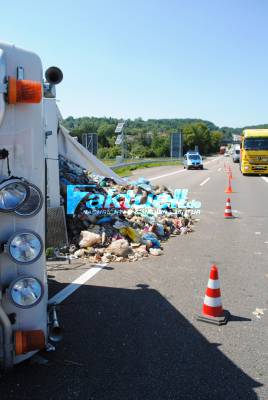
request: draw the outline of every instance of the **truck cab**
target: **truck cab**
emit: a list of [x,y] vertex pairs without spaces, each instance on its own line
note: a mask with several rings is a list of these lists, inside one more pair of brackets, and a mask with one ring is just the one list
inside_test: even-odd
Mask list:
[[241,156],[240,165],[241,171],[243,175],[247,175],[252,174],[252,175],[267,174],[268,172],[268,129],[247,129],[243,131],[241,143]]

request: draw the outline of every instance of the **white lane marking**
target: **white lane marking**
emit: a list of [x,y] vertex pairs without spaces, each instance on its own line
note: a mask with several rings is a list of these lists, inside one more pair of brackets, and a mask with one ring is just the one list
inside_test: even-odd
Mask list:
[[261,232],[255,232],[256,235],[261,235]]
[[[171,176],[179,173],[186,172],[186,170],[184,169],[181,170],[173,172],[158,176],[150,178],[151,177],[146,178],[150,181],[151,181],[163,178],[164,177]],[[211,160],[204,163],[205,165],[216,160],[218,160],[221,158],[219,157],[216,158]]]
[[222,157],[218,156],[220,157],[217,157],[209,161],[206,161],[205,164],[207,164],[220,159]]
[[176,171],[171,173],[166,174],[151,178],[147,178],[151,181],[165,177],[173,175],[184,172],[185,172],[187,171],[183,169],[183,170]]
[[209,177],[206,179],[201,183],[200,182],[200,186],[202,186],[206,184],[211,178]]
[[266,177],[262,177],[263,180],[267,183],[268,183],[268,178]]
[[216,171],[220,172],[222,168],[218,168],[218,170]]
[[96,264],[96,266],[92,267],[87,271],[81,275],[75,280],[70,284],[55,295],[51,298],[49,299],[48,304],[54,304],[54,303],[58,304],[62,302],[69,296],[75,292],[79,287],[92,278],[108,264]]

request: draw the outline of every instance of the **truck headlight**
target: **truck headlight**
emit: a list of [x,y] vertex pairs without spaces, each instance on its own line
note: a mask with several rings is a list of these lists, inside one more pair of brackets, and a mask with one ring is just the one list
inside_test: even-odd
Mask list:
[[12,212],[24,204],[27,199],[29,195],[29,189],[28,185],[18,178],[13,178],[9,179],[1,180],[0,187],[0,212]]
[[30,231],[26,230],[21,232],[13,234],[9,239],[6,245],[5,244],[5,249],[12,260],[17,263],[26,265],[35,262],[41,256],[43,249],[43,245],[41,237],[37,233]]
[[15,214],[22,217],[30,217],[35,215],[41,210],[43,203],[43,197],[42,193],[39,188],[31,183],[28,184],[29,190],[29,196],[27,200],[20,207],[15,210]]
[[16,306],[24,308],[29,308],[34,306],[38,304],[41,300],[43,296],[43,287],[41,283],[38,279],[32,277],[24,276],[26,277],[21,277],[12,282],[9,287],[8,292],[11,300]]

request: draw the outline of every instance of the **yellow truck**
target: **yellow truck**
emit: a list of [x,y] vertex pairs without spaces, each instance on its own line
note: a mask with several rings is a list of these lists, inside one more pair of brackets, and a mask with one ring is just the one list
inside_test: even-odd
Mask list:
[[252,174],[256,175],[263,174],[268,174],[268,129],[247,129],[243,131],[241,142],[240,168],[243,175],[248,175]]

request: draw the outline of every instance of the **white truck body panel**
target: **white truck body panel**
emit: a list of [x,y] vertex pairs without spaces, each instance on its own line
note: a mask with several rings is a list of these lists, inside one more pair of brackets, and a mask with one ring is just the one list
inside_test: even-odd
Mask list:
[[[44,196],[45,189],[44,146],[45,142],[43,112],[43,106],[42,102],[38,104],[21,104],[11,105],[5,104],[4,114],[0,126],[0,148],[8,149],[10,163],[11,175],[24,178],[38,187]],[[42,255],[35,263],[28,265],[19,265],[15,263],[4,253],[0,254],[0,287],[5,289],[15,279],[22,275],[28,275],[38,278],[41,282],[45,292],[41,302],[37,305],[28,309],[22,309],[15,306],[3,292],[2,307],[7,314],[16,313],[16,323],[12,326],[13,330],[31,330],[42,329],[47,336],[47,286],[44,250]],[[42,81],[43,73],[40,58],[34,53],[0,42],[0,48],[3,53],[5,60],[7,76],[16,76],[18,66],[24,67],[24,79]],[[29,229],[39,234],[44,241],[45,234],[44,213],[44,205],[38,214],[29,218],[20,217],[14,214],[0,213],[0,241],[5,242],[14,233],[22,229]],[[7,175],[6,160],[0,160],[0,175]],[[14,364],[29,357],[32,353],[28,353],[22,356],[14,357]],[[3,77],[0,77],[1,82]]]
[[47,167],[47,183],[48,207],[60,207],[60,191],[59,178],[58,147],[58,129],[59,125],[58,114],[58,110],[56,104],[56,100],[53,98],[44,98],[43,101],[44,113],[45,127],[45,131],[51,133],[47,136],[46,141],[46,148],[45,148]]
[[58,138],[58,150],[60,155],[61,155],[91,172],[95,172],[97,174],[114,179],[116,183],[121,184],[125,183],[124,179],[119,176],[110,168],[103,163],[76,140],[70,136],[69,131],[60,124],[60,128]]

